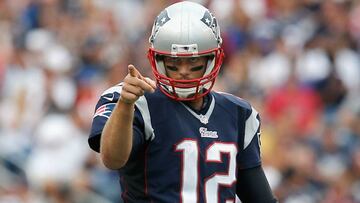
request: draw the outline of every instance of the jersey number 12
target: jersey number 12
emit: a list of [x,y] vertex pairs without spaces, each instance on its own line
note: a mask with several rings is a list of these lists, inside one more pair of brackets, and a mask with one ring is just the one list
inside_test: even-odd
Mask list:
[[[205,203],[217,203],[219,199],[219,189],[220,185],[224,187],[230,187],[236,180],[236,159],[237,149],[236,145],[232,143],[215,142],[206,148],[205,157],[206,162],[218,163],[222,163],[221,154],[227,154],[229,158],[228,168],[227,172],[215,173],[208,177],[204,181],[204,185]],[[198,202],[199,186],[199,146],[197,140],[192,140],[188,139],[183,141],[176,145],[176,151],[182,152],[182,168],[181,197],[181,203],[194,203]],[[228,202],[232,202],[235,200],[225,201]]]

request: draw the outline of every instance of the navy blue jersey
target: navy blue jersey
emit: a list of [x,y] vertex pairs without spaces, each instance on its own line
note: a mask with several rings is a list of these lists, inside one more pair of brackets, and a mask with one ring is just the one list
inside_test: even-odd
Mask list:
[[[170,99],[158,90],[153,93],[147,93],[136,101],[133,125],[133,146],[131,154],[125,166],[119,170],[120,182],[123,191],[122,198],[127,202],[150,202],[163,203],[189,202],[226,203],[235,202],[237,170],[261,165],[259,141],[260,131],[260,118],[255,109],[251,107],[249,103],[239,98],[229,94],[213,92],[207,95],[207,103],[201,111],[195,111],[185,104]],[[89,142],[91,148],[99,152],[99,144],[102,130],[114,107],[121,94],[121,83],[105,91],[96,106]]]

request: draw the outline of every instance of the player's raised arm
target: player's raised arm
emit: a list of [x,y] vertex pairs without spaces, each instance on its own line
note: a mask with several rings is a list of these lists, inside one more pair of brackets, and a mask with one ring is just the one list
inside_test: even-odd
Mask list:
[[106,123],[102,132],[100,144],[100,152],[102,160],[105,166],[111,169],[118,169],[125,165],[129,157],[132,147],[133,128],[132,128],[134,113],[134,104],[138,98],[144,94],[144,92],[154,92],[156,86],[155,82],[148,78],[143,77],[137,69],[132,65],[128,65],[128,73],[124,80],[120,98],[117,103],[109,119]]

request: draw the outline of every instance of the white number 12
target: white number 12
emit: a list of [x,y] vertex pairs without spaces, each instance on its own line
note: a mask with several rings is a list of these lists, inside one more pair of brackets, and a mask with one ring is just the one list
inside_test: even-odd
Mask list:
[[[218,194],[219,189],[220,185],[226,187],[230,187],[236,180],[236,160],[237,148],[234,143],[230,143],[214,142],[207,148],[205,156],[205,161],[208,162],[222,163],[221,155],[226,153],[229,157],[228,169],[227,173],[215,173],[205,179],[205,184],[204,190],[206,203],[217,203],[219,199]],[[199,148],[197,140],[191,140],[187,139],[176,145],[176,151],[182,152],[182,170],[181,195],[181,203],[195,203],[198,201],[199,169]]]

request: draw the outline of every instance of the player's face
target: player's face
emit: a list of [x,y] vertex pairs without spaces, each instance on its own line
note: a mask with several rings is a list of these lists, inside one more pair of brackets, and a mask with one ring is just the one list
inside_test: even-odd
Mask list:
[[167,76],[174,79],[181,80],[188,80],[200,78],[204,75],[206,69],[207,61],[207,57],[171,57],[165,56],[164,59],[164,64]]

